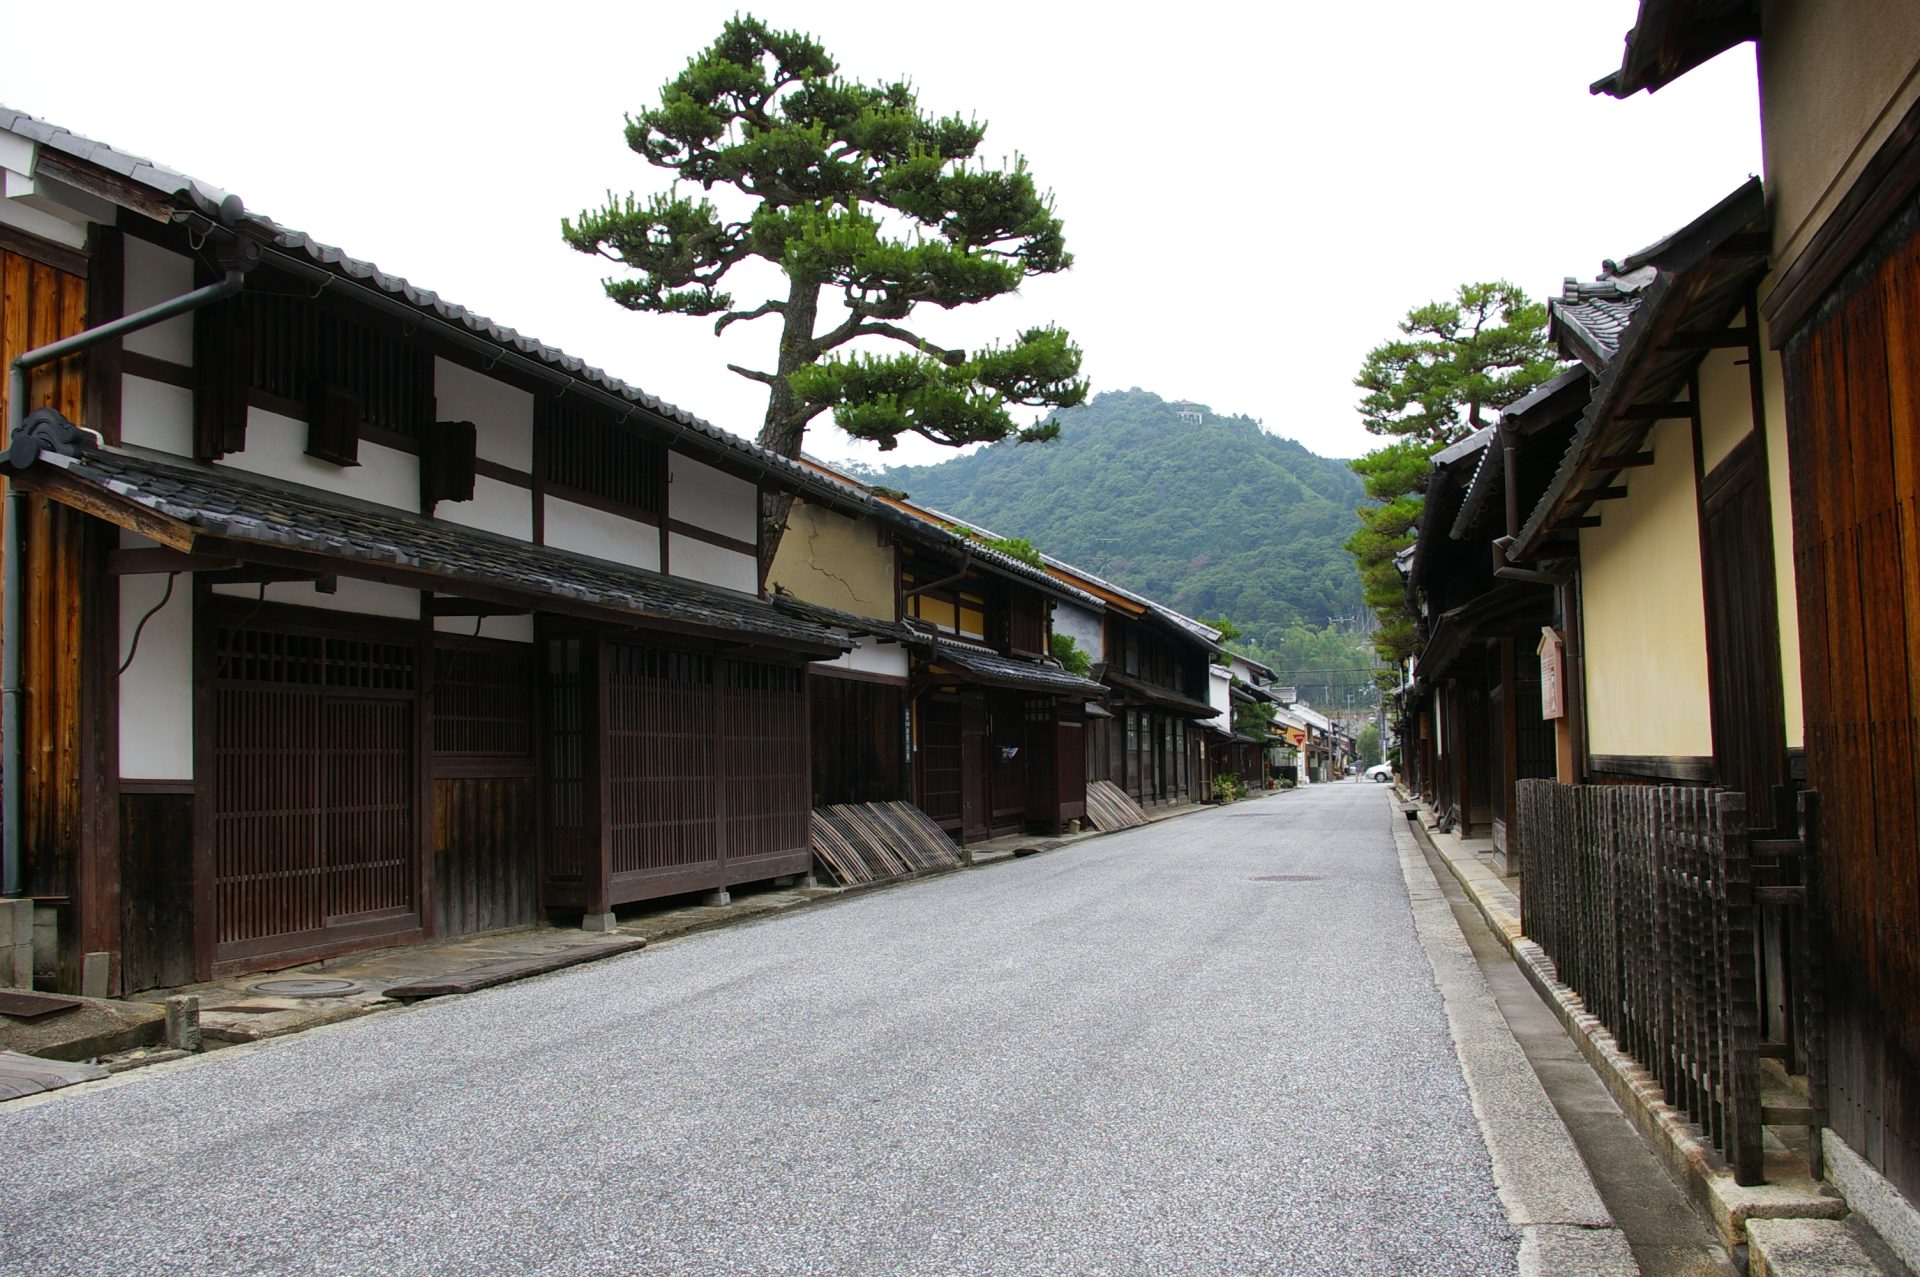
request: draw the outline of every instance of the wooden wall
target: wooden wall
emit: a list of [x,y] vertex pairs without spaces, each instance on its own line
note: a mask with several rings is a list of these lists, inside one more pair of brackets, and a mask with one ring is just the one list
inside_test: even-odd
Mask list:
[[1910,1195],[1920,1196],[1920,818],[1916,814],[1916,718],[1920,716],[1920,210],[1908,207],[1862,266],[1846,277],[1786,348],[1789,436],[1809,786],[1820,793],[1822,822],[1818,875],[1828,944],[1830,1125],[1845,1141]]
[[907,689],[899,685],[815,674],[810,676],[810,718],[812,742],[812,774],[811,801],[813,806],[905,800],[910,797],[905,773],[904,718]]

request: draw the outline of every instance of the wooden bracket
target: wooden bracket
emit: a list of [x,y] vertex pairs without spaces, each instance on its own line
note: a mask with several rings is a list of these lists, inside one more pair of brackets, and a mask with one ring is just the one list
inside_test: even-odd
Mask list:
[[1677,419],[1691,419],[1697,406],[1693,403],[1682,401],[1668,401],[1629,405],[1619,414],[1623,419],[1639,421],[1651,421]]

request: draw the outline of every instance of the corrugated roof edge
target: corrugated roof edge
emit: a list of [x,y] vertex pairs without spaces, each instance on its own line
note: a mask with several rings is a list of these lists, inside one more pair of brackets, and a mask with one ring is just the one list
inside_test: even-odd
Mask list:
[[[805,467],[588,364],[580,359],[449,301],[426,289],[260,214],[248,212],[244,220],[265,233],[278,248],[303,254],[315,263],[405,301],[409,305],[641,407],[661,418],[722,446],[786,485],[867,508],[877,504],[866,493],[826,484]],[[184,196],[200,212],[214,213],[229,193],[213,185],[0,104],[0,127],[168,197]]]

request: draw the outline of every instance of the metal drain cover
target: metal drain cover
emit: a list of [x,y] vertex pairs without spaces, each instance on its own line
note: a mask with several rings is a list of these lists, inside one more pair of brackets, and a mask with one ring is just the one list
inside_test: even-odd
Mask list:
[[361,986],[353,981],[334,978],[283,978],[263,981],[249,986],[250,992],[267,996],[316,999],[339,997],[361,992]]
[[1257,877],[1252,881],[1265,882],[1304,882],[1321,881],[1320,875],[1283,874]]

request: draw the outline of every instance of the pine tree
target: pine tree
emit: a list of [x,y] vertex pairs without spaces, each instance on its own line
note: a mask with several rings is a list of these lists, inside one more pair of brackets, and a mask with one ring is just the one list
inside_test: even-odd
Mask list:
[[[1060,220],[1020,159],[996,168],[975,161],[986,127],[969,119],[927,114],[907,81],[868,85],[844,79],[827,51],[811,37],[739,15],[661,91],[660,103],[628,118],[626,140],[644,160],[675,175],[671,192],[616,200],[562,222],[565,241],[580,252],[601,255],[637,272],[604,284],[613,301],[636,311],[715,317],[716,335],[734,323],[778,316],[782,333],[772,368],[728,367],[769,388],[759,443],[785,456],[798,457],[807,425],[825,411],[848,434],[889,449],[907,432],[950,446],[1006,439],[1041,442],[1058,434],[1053,420],[1017,426],[1014,406],[1059,409],[1085,400],[1079,349],[1059,327],[1030,327],[1009,343],[971,351],[940,346],[905,323],[920,305],[950,310],[1014,292],[1027,277],[1061,272],[1071,264]],[[785,276],[785,294],[741,304],[722,287],[730,271],[756,258]],[[776,498],[763,512],[767,562],[784,531],[788,501]],[[732,214],[707,198],[719,186]]]
[[1546,308],[1509,282],[1462,284],[1454,299],[1416,307],[1398,324],[1402,337],[1382,343],[1368,353],[1354,384],[1366,392],[1359,406],[1367,431],[1393,441],[1351,463],[1373,504],[1358,509],[1363,526],[1344,543],[1360,571],[1366,602],[1380,620],[1373,641],[1382,658],[1395,667],[1413,652],[1418,633],[1393,556],[1412,543],[1433,454],[1493,422],[1493,414],[1553,377],[1558,369],[1546,336]]

